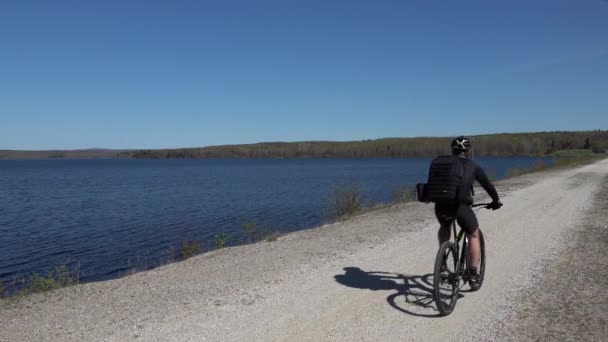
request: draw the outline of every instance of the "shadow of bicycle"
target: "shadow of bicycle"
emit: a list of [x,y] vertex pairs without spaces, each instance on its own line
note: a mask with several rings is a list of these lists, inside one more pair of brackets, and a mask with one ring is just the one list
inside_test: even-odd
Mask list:
[[423,317],[440,317],[439,313],[436,308],[434,300],[433,287],[433,274],[417,275],[407,275],[389,272],[375,271],[366,272],[357,267],[344,267],[344,274],[334,275],[335,281],[343,285],[354,288],[373,290],[392,290],[396,291],[387,297],[388,304],[395,309],[414,316]]

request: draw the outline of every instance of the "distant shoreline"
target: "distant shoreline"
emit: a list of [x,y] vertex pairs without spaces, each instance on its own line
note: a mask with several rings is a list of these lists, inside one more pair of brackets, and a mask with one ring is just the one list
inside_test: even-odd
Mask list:
[[[224,158],[247,159],[268,159],[351,158],[388,158],[411,157],[431,157],[449,152],[448,137],[418,137],[414,138],[387,138],[370,140],[339,142],[333,141],[269,142],[250,144],[168,149],[115,149],[50,150],[32,151],[10,150],[0,150],[0,160],[43,159],[190,159],[217,159]],[[522,156],[546,156],[560,150],[571,150],[575,149],[586,150],[597,153],[602,153],[608,150],[608,131],[595,130],[593,131],[571,131],[524,133],[507,133],[471,136],[477,156],[513,157]]]

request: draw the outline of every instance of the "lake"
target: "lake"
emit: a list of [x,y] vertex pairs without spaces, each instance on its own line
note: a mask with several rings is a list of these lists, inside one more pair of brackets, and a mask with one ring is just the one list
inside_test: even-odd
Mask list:
[[[246,239],[241,225],[252,222],[275,231],[286,232],[317,226],[323,222],[323,216],[332,187],[354,182],[360,183],[365,203],[389,202],[393,191],[402,185],[425,181],[430,158],[407,158],[403,159],[380,159],[192,160],[28,160],[0,161],[0,279],[7,284],[17,277],[37,272],[45,275],[47,271],[60,264],[79,264],[81,282],[114,278],[134,268],[147,268],[163,262],[187,240],[199,240],[206,250],[214,247],[214,237],[224,230],[230,245],[243,243]],[[477,162],[497,179],[503,178],[509,168],[534,165],[538,158],[476,158]]]

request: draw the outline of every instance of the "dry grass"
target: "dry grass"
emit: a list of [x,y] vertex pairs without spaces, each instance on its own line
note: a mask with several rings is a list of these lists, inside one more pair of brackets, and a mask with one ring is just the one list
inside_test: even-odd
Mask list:
[[70,286],[80,284],[80,271],[79,264],[76,264],[71,267],[66,263],[47,271],[46,275],[42,275],[38,273],[33,273],[23,276],[15,276],[10,286],[0,283],[0,297],[11,297],[20,298],[35,293],[43,293]]
[[189,241],[183,241],[182,244],[180,251],[180,254],[183,259],[186,259],[199,254],[202,252],[201,243],[197,240],[191,240]]
[[352,182],[341,186],[334,186],[329,197],[327,212],[326,216],[331,220],[346,218],[360,212],[363,206],[362,203],[361,186],[357,183]]

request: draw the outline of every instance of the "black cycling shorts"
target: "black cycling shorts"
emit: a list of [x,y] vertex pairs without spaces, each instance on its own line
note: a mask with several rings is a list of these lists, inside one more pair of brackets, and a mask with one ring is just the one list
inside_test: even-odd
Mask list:
[[450,205],[436,203],[435,206],[435,213],[438,220],[442,227],[449,226],[455,218],[459,226],[467,233],[472,233],[479,228],[477,219],[475,214],[470,206],[464,203],[454,204],[456,205],[448,204]]

